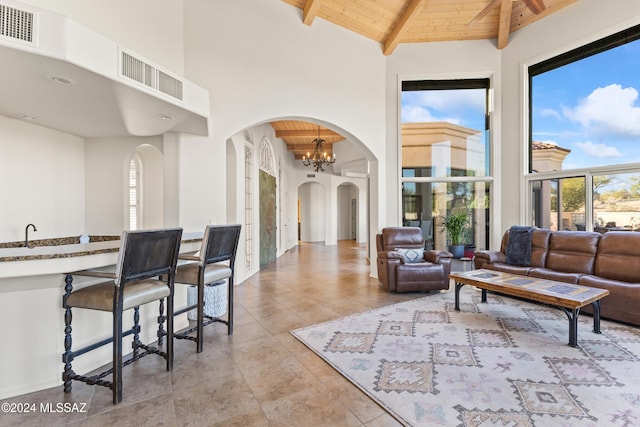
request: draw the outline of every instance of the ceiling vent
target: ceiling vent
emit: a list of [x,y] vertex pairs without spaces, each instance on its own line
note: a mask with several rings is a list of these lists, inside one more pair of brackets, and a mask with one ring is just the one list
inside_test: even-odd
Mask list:
[[34,35],[35,25],[35,20],[36,16],[33,12],[19,9],[0,4],[0,36],[10,40],[33,45],[35,39]]
[[181,101],[183,100],[183,82],[179,79],[172,76],[150,64],[126,52],[121,51],[121,72],[122,76],[129,78],[155,91],[163,93]]

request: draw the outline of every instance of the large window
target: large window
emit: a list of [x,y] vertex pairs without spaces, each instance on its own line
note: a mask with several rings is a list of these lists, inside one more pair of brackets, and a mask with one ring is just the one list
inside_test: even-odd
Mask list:
[[437,249],[447,249],[447,237],[441,224],[444,216],[462,211],[467,212],[471,224],[465,232],[463,238],[465,244],[474,245],[478,249],[488,248],[489,234],[489,209],[491,176],[489,158],[490,153],[489,122],[489,79],[473,79],[469,80],[434,80],[406,81],[402,84],[401,107],[402,217],[403,225],[421,227],[428,245]]
[[529,151],[529,174],[525,177],[531,193],[529,213],[532,224],[546,228],[605,232],[612,229],[637,230],[640,214],[640,25],[529,67],[530,132]]

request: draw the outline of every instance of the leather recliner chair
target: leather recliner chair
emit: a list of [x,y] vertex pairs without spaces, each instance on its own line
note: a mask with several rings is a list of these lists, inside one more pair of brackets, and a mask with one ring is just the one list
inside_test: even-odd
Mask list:
[[449,276],[451,265],[452,254],[446,251],[424,250],[425,244],[422,231],[419,227],[388,227],[382,229],[381,233],[376,235],[378,279],[384,288],[392,292],[405,292],[439,290],[449,289]]

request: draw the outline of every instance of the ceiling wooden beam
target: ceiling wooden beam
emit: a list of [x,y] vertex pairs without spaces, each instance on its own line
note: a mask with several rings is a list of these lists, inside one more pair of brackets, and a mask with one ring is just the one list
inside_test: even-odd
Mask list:
[[502,2],[500,1],[502,0],[492,0],[491,3],[490,3],[469,22],[468,26],[472,26],[473,25],[482,19],[495,7]]
[[545,10],[545,4],[543,0],[522,0],[525,5],[535,14],[539,14]]
[[[315,144],[288,144],[287,147],[288,151],[299,153],[302,155],[306,155],[308,153],[313,153],[315,148]],[[322,152],[332,153],[332,144],[324,144]]]
[[[314,138],[318,136],[318,130],[316,129],[301,129],[297,130],[275,130],[276,138],[288,138],[297,137]],[[341,135],[335,132],[328,129],[321,129],[319,132],[320,138],[336,137],[340,137]]]
[[304,7],[303,14],[303,23],[310,26],[317,14],[322,4],[322,0],[307,0]]
[[502,0],[500,8],[500,13],[498,33],[498,49],[502,49],[507,46],[509,38],[510,30],[510,25],[512,9],[512,0]]
[[384,42],[383,51],[384,55],[390,55],[399,43],[401,38],[424,7],[427,4],[428,0],[410,0],[409,4],[400,18],[392,30],[389,36]]

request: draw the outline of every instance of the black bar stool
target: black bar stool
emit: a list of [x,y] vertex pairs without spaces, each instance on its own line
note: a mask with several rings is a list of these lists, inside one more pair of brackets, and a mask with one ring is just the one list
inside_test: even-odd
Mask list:
[[[160,230],[123,232],[115,273],[87,270],[68,273],[65,278],[66,285],[63,306],[65,310],[65,351],[62,357],[64,368],[62,376],[64,383],[64,392],[70,392],[72,388],[71,380],[81,381],[91,385],[100,385],[110,388],[113,393],[113,403],[116,404],[122,401],[122,368],[136,360],[149,354],[158,354],[166,360],[166,367],[169,372],[173,366],[173,285],[182,232],[182,228]],[[111,312],[113,317],[113,336],[76,350],[72,350],[72,308],[79,308]],[[139,340],[139,306],[155,301],[160,301],[160,309],[158,337],[160,342],[164,334],[168,335],[165,350],[161,351],[158,347],[145,345]],[[111,368],[99,374],[88,376],[76,374],[72,368],[72,363],[75,358],[109,343],[113,344],[113,359]],[[110,279],[74,291],[72,287],[73,275]],[[122,344],[123,337],[133,334],[133,356],[123,363]],[[134,325],[127,331],[122,331],[122,317],[124,310],[134,309]],[[167,301],[167,332],[163,330],[165,297]],[[108,381],[103,378],[112,373],[112,380]]]
[[[231,225],[207,226],[204,233],[201,249],[198,256],[189,256],[181,255],[179,259],[195,261],[178,266],[175,279],[176,284],[192,285],[197,287],[197,299],[196,303],[174,312],[175,316],[193,309],[197,309],[196,327],[174,334],[175,338],[195,341],[198,354],[203,351],[203,332],[204,326],[216,322],[227,324],[229,336],[233,334],[233,303],[234,269],[235,258],[241,229],[241,225]],[[228,279],[227,305],[228,321],[216,317],[204,315],[204,308],[205,302],[204,298],[205,286],[224,280]],[[196,337],[190,335],[195,329]]]

